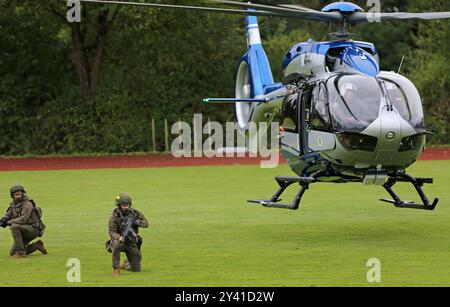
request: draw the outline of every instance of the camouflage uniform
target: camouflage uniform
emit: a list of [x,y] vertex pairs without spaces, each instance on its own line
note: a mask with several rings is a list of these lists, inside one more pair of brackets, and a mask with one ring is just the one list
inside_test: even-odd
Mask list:
[[[149,222],[143,214],[137,210],[130,208],[125,215],[118,207],[113,211],[109,221],[109,233],[111,237],[110,246],[112,254],[112,263],[113,269],[120,269],[120,253],[125,252],[131,267],[131,271],[136,272],[141,271],[141,255],[140,246],[142,243],[142,238],[138,235],[139,227],[144,228],[149,227]],[[122,233],[122,222],[133,215],[137,215],[136,224],[132,227],[136,235],[130,234],[123,244],[119,240]]]
[[32,244],[28,244],[39,236],[42,236],[43,232],[43,225],[36,211],[34,206],[27,196],[24,196],[21,202],[17,203],[12,202],[3,219],[7,221],[7,226],[11,226],[10,227],[14,242],[10,252],[10,257],[18,253],[28,255],[38,250],[43,250],[42,240]]

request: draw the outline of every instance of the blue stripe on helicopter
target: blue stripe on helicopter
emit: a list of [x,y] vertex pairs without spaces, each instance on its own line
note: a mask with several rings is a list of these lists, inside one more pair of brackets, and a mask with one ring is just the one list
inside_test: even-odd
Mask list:
[[[254,97],[267,94],[282,87],[282,84],[275,83],[268,58],[261,44],[253,44],[250,45],[246,54],[242,57],[241,62],[243,61],[247,62],[251,86],[251,97]],[[245,19],[247,30],[260,28],[258,26],[258,19],[254,16],[247,16]]]
[[286,56],[282,63],[282,69],[285,70],[292,61],[302,54],[311,53],[315,54],[326,55],[330,49],[348,47],[356,46],[371,51],[373,55],[377,55],[378,53],[373,43],[350,41],[345,41],[323,42],[313,42],[311,39],[310,41],[296,44]]
[[248,52],[242,57],[241,62],[244,61],[247,63],[248,67],[251,86],[251,97],[254,97],[267,94],[276,90],[283,86],[279,83],[275,83],[268,59],[262,45],[259,44],[250,46]]

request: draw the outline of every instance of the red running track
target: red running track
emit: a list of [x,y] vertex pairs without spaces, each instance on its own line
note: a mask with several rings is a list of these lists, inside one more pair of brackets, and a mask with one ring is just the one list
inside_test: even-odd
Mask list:
[[[0,158],[0,171],[20,171],[43,170],[63,170],[86,169],[130,168],[151,168],[174,167],[203,166],[236,165],[256,165],[268,159],[254,158],[180,158],[176,158],[168,154],[158,154],[154,155],[118,156],[86,157],[46,157],[24,158]],[[425,151],[419,160],[450,160],[450,148],[433,148]],[[285,159],[280,159],[281,163],[286,163]]]

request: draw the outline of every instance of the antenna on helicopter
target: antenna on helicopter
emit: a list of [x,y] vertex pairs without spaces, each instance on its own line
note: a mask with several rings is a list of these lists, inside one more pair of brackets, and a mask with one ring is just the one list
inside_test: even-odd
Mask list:
[[401,62],[399,66],[398,72],[396,73],[400,74],[401,70],[402,69],[405,57],[405,55],[403,55]]

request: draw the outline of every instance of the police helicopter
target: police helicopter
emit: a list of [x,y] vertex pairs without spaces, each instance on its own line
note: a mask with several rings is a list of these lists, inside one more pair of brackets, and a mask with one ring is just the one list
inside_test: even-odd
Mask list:
[[[231,7],[213,6],[190,6],[118,1],[82,0],[80,2],[173,9],[194,10],[207,12],[245,15],[248,50],[240,61],[237,72],[234,98],[206,98],[205,103],[234,103],[239,127],[244,132],[248,130],[249,123],[270,122],[276,114],[280,114],[280,142],[282,151],[296,177],[275,177],[280,189],[269,199],[248,201],[267,207],[297,210],[304,194],[311,184],[320,182],[337,183],[356,183],[383,186],[393,199],[381,199],[399,208],[434,210],[440,199],[429,201],[422,189],[425,184],[433,184],[433,178],[416,178],[406,173],[405,169],[415,163],[424,149],[427,135],[421,98],[414,84],[405,77],[395,72],[381,71],[379,55],[374,44],[352,40],[349,27],[375,20],[407,20],[411,19],[428,20],[450,18],[450,12],[414,13],[397,12],[391,13],[380,13],[366,12],[356,4],[341,1],[330,4],[319,11],[296,5],[266,5],[233,1],[206,0],[200,2]],[[330,27],[337,25],[340,29],[332,34],[332,41],[318,42],[311,39],[293,46],[286,54],[282,64],[284,75],[283,82],[275,83],[267,56],[262,46],[257,16],[300,19],[327,23]],[[403,200],[394,192],[393,187],[398,182],[412,183],[421,199],[419,203]],[[286,189],[296,182],[301,187],[290,204],[284,204],[280,198]]]

